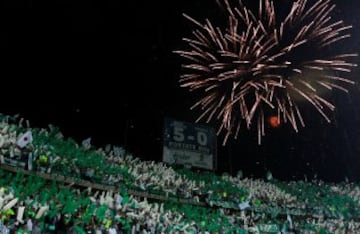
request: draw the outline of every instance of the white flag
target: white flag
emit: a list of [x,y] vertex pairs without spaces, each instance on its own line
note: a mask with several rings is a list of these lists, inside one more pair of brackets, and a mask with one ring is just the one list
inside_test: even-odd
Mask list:
[[44,213],[49,209],[49,206],[44,206],[40,207],[40,208],[37,213],[35,217],[35,219],[37,219],[41,218]]
[[82,146],[87,150],[89,150],[91,147],[91,138],[88,138],[82,141]]
[[17,146],[21,147],[19,148],[23,148],[27,145],[33,141],[32,134],[32,132],[30,131],[28,131],[20,137],[17,142]]
[[287,214],[287,220],[289,223],[290,228],[293,229],[293,224],[290,214]]
[[16,217],[17,221],[19,221],[20,223],[24,223],[23,218],[23,216],[25,208],[24,206],[19,206],[18,208],[17,215],[17,219]]
[[245,201],[239,204],[240,211],[241,210],[243,210],[250,207],[248,199],[247,201]]
[[250,204],[249,204],[251,200],[252,196],[252,194],[250,193],[246,200],[238,205],[241,211],[242,210],[243,210],[250,207]]

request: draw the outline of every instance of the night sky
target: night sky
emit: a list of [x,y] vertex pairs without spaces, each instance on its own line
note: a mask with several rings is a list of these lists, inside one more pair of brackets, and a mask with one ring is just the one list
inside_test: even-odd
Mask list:
[[[0,36],[1,60],[0,112],[13,115],[18,113],[30,121],[34,127],[46,127],[48,123],[58,126],[65,136],[74,138],[79,142],[91,136],[93,144],[100,147],[109,144],[122,145],[135,155],[145,160],[162,161],[162,132],[164,116],[191,122],[195,121],[198,113],[188,110],[195,98],[178,84],[182,60],[171,51],[185,48],[182,37],[190,36],[193,25],[182,16],[183,12],[200,20],[207,17],[215,21],[219,12],[215,0],[147,1],[130,0],[118,1],[67,1],[57,0],[44,2],[12,0],[3,2],[0,10],[1,20]],[[263,179],[267,171],[271,171],[275,178],[286,180],[316,177],[328,181],[343,181],[346,175],[351,181],[360,181],[360,91],[358,83],[347,94],[336,91],[328,96],[338,108],[331,116],[333,122],[329,124],[309,105],[303,105],[307,126],[296,134],[288,125],[272,130],[269,126],[262,145],[258,147],[256,131],[243,131],[238,141],[231,140],[224,148],[219,137],[218,150],[219,173],[226,171],[234,174],[241,169],[245,175]],[[348,24],[353,24],[352,38],[336,45],[333,49],[360,54],[360,2],[356,0],[338,0],[335,18],[342,18]],[[360,72],[357,68],[351,76],[357,83]],[[278,0],[278,4],[285,7],[292,1],[288,0]]]

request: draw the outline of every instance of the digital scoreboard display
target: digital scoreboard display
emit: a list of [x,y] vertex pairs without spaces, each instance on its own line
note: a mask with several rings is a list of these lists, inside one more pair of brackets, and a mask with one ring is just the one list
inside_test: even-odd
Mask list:
[[179,164],[212,170],[216,169],[216,154],[217,150],[216,135],[214,129],[210,127],[198,124],[174,120],[167,118],[164,120],[163,143],[163,161],[170,164]]

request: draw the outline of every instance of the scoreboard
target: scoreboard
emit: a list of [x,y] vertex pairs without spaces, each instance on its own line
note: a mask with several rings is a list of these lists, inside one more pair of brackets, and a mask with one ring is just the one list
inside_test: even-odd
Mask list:
[[216,169],[216,152],[217,154],[216,135],[214,129],[208,126],[176,120],[168,118],[165,118],[164,122],[163,141],[163,161],[170,164],[174,164],[191,165],[189,166],[212,170]]

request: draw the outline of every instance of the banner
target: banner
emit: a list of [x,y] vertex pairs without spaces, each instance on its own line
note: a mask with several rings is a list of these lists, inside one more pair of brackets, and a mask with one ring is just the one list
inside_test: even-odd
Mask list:
[[163,141],[163,161],[170,164],[179,164],[212,170],[216,169],[216,135],[214,129],[210,127],[192,123],[184,122],[166,118],[164,122]]

